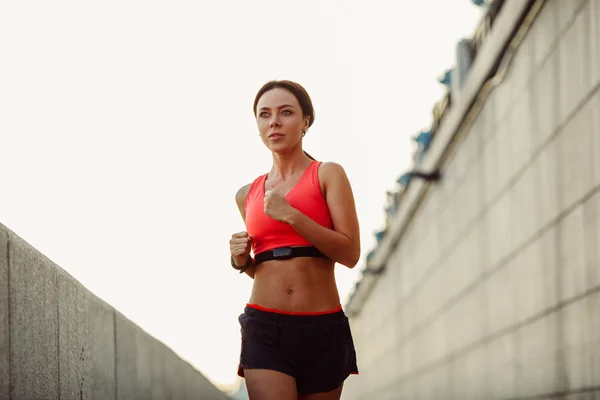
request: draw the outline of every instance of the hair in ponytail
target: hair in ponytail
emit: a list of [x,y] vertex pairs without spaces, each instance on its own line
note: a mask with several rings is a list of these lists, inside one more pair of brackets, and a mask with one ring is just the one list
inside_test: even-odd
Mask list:
[[314,161],[315,161],[317,160],[313,158],[310,154],[305,151],[304,150],[304,154],[310,159]]

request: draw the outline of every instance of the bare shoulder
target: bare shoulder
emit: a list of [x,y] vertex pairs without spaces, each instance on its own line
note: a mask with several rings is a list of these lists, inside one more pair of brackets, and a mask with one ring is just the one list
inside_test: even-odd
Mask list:
[[318,172],[320,180],[325,183],[331,180],[343,179],[347,179],[346,173],[343,167],[338,163],[332,161],[328,161],[322,163],[319,168],[319,172]]
[[324,162],[319,166],[318,177],[323,194],[327,199],[328,195],[334,192],[341,193],[339,192],[345,193],[344,196],[347,196],[352,189],[347,175],[345,169],[339,163],[328,161],[329,162]]
[[241,211],[244,207],[244,204],[248,193],[251,186],[251,184],[247,184],[238,189],[238,190],[235,195],[235,199],[237,204]]

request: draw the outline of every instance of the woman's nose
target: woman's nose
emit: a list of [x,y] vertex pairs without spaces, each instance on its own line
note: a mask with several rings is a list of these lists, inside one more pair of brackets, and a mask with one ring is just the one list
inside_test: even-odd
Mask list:
[[271,121],[271,127],[280,126],[280,124],[277,118],[273,118]]

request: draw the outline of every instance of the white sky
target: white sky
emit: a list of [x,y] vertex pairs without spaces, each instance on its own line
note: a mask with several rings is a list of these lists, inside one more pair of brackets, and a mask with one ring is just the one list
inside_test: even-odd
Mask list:
[[[482,12],[468,0],[404,0],[206,1],[2,1],[0,8],[0,221],[118,310],[181,355],[221,388],[235,384],[240,342],[238,318],[250,294],[252,280],[233,271],[229,265],[229,235],[244,228],[233,198],[237,189],[270,169],[271,156],[260,141],[252,112],[253,97],[262,84],[271,79],[291,79],[303,84],[311,96],[316,110],[315,123],[305,139],[305,149],[317,159],[338,161],[345,167],[354,188],[362,235],[363,259],[374,244],[373,232],[383,226],[385,191],[394,187],[396,178],[408,168],[413,147],[410,137],[431,124],[431,109],[444,91],[436,78],[454,64],[454,45],[462,37],[470,37]],[[344,302],[358,277],[363,261],[353,270],[336,266],[340,293]]]

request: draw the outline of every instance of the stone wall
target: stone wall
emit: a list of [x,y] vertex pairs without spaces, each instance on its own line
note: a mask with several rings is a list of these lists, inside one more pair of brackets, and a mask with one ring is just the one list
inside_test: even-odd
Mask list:
[[[452,143],[454,154],[442,163],[443,180],[425,187],[418,182],[410,190],[424,193],[410,221],[394,221],[404,230],[397,240],[384,246],[374,259],[386,260],[365,301],[351,319],[359,360],[360,376],[349,378],[343,399],[552,399],[600,399],[600,0],[551,0],[535,2],[538,12],[520,42],[504,78],[483,101],[482,108],[460,138]],[[508,0],[502,13],[510,12],[520,0]],[[428,159],[424,164],[432,166],[437,160]],[[409,191],[407,201],[418,198]],[[474,68],[487,60],[476,60]]]
[[53,399],[145,400],[186,399],[224,400],[228,397],[221,392],[200,373],[169,349],[90,292],[72,277],[10,230],[0,224],[0,399],[20,400]]

